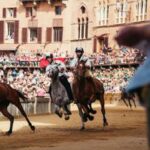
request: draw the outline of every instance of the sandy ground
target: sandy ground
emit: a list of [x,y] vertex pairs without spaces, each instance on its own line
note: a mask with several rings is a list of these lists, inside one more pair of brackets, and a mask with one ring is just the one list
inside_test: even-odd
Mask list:
[[108,107],[106,111],[107,111],[107,118],[109,123],[109,127],[103,128],[102,123],[102,115],[97,108],[98,112],[95,116],[94,121],[86,123],[86,130],[80,132],[80,119],[77,112],[73,112],[70,120],[68,121],[59,118],[55,115],[51,115],[31,116],[29,117],[30,119],[36,127],[36,131],[34,134],[27,125],[23,118],[16,119],[14,127],[14,133],[9,137],[5,135],[5,131],[6,131],[9,125],[8,121],[2,119],[0,123],[0,150],[32,150],[93,150],[147,150],[146,127],[146,120],[145,111],[141,108],[135,109],[132,111],[124,107]]

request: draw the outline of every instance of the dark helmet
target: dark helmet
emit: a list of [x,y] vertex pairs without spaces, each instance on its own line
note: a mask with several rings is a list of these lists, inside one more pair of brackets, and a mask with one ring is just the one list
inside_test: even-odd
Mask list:
[[79,52],[84,53],[84,51],[82,47],[77,47],[75,50],[75,52]]
[[51,52],[51,54],[46,56],[46,59],[51,58],[53,59],[53,54]]

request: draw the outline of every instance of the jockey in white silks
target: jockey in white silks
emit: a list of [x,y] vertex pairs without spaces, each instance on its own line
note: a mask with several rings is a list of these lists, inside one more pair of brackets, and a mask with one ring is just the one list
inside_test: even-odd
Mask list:
[[96,91],[96,86],[93,79],[91,71],[92,65],[92,63],[88,57],[83,55],[84,53],[84,52],[83,48],[79,47],[75,49],[76,56],[70,63],[70,68],[75,68],[78,64],[79,62],[84,61],[85,61],[85,65],[87,69],[86,70],[85,74],[85,78],[88,78],[88,82],[89,80],[93,86],[93,87],[95,90],[93,91]]
[[70,63],[70,68],[75,68],[78,64],[80,61],[86,61],[85,66],[88,68],[86,72],[85,77],[91,76],[92,75],[90,71],[90,70],[92,66],[92,64],[88,57],[87,57],[83,55],[84,53],[84,52],[83,48],[76,48],[75,50],[76,56]]
[[54,61],[53,56],[53,54],[49,54],[51,55],[46,57],[46,58],[49,62],[49,64],[46,68],[46,72],[47,76],[49,74],[49,70],[52,68],[57,66],[59,71],[59,75],[58,73],[59,79],[61,83],[65,88],[69,99],[71,103],[73,100],[73,96],[70,84],[68,81],[66,71],[66,67],[64,63],[60,62],[58,62]]

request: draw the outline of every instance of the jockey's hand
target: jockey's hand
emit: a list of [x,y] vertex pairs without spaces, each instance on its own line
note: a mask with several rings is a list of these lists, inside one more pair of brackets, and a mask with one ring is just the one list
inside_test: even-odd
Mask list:
[[91,69],[91,67],[87,65],[86,64],[86,69]]
[[60,68],[60,70],[58,70],[62,73],[66,70],[64,68]]

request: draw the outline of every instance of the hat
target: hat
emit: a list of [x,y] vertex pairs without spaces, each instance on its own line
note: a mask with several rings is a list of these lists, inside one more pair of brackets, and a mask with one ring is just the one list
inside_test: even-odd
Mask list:
[[141,87],[145,85],[150,83],[150,58],[147,58],[144,63],[145,64],[143,64],[139,67],[135,73],[135,75],[133,76],[129,82],[129,84],[126,89],[127,92],[129,92]]
[[46,55],[46,59],[51,58],[53,58],[53,54],[52,53],[48,55]]
[[83,54],[84,51],[82,47],[77,47],[75,50],[75,52],[82,52]]

